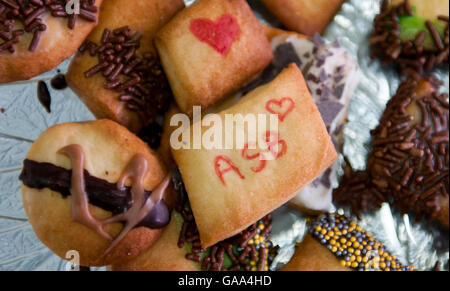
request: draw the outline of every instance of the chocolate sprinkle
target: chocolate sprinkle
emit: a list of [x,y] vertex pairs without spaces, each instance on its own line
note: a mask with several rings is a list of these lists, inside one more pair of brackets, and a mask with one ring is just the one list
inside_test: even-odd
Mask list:
[[[402,41],[399,36],[401,28],[399,22],[399,17],[408,16],[412,16],[414,13],[408,0],[395,6],[388,7],[387,2],[383,5],[380,13],[375,17],[374,24],[374,31],[369,41],[374,47],[372,58],[379,56],[383,61],[384,64],[396,63],[401,73],[406,75],[410,75],[415,72],[421,76],[424,71],[428,71],[439,65],[448,65],[449,55],[449,24],[448,17],[438,17],[438,20],[446,22],[446,26],[444,34],[444,39],[441,38],[434,24],[430,21],[426,22],[426,30],[419,33],[416,37],[414,41]],[[437,49],[434,50],[424,49],[423,42],[428,31],[431,36]]]
[[84,73],[86,78],[90,78],[95,75],[101,73],[105,79],[104,88],[117,92],[119,100],[125,103],[128,110],[138,113],[142,120],[145,126],[153,122],[158,115],[166,111],[172,97],[170,87],[161,65],[158,57],[151,53],[145,53],[141,55],[138,52],[140,47],[141,37],[139,32],[132,32],[129,26],[125,26],[113,30],[105,29],[99,44],[87,40],[79,49],[80,53],[88,53],[92,56],[97,56],[98,60],[97,64]]
[[[15,53],[15,45],[22,41],[22,36],[26,33],[33,34],[32,40],[29,46],[29,51],[33,52],[37,49],[42,35],[48,29],[41,17],[44,13],[48,12],[53,17],[68,18],[68,27],[75,30],[75,25],[78,18],[82,19],[89,22],[96,22],[98,18],[92,13],[96,13],[98,9],[95,5],[95,0],[80,0],[80,15],[69,15],[66,11],[66,6],[69,0],[0,0],[0,40],[4,43],[0,43],[0,53],[4,52]],[[14,29],[19,25],[24,28]]]
[[38,99],[41,104],[45,109],[48,113],[51,113],[51,97],[47,84],[43,81],[39,81],[38,84],[37,89],[37,93]]
[[[271,263],[278,252],[278,247],[272,245],[268,237],[271,230],[271,215],[268,215],[234,237],[222,241],[207,249],[202,249],[199,235],[195,219],[189,205],[188,197],[178,168],[173,175],[173,183],[177,198],[175,209],[182,217],[184,221],[180,233],[178,244],[178,248],[183,248],[187,242],[192,245],[190,252],[186,254],[186,259],[200,263],[201,270],[210,271],[261,271],[268,270]],[[225,255],[230,262],[231,266],[225,266]]]

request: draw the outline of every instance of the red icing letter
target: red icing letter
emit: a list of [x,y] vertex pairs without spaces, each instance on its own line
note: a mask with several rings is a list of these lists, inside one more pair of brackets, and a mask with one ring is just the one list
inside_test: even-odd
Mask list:
[[269,113],[276,114],[277,114],[280,121],[283,122],[285,119],[289,114],[289,113],[293,111],[295,107],[295,103],[292,98],[288,97],[285,97],[280,100],[279,101],[275,99],[269,100],[266,104],[266,109]]
[[192,20],[190,24],[190,30],[200,41],[205,42],[225,57],[228,53],[232,46],[233,42],[237,40],[241,32],[239,25],[236,19],[230,14],[224,14],[215,22],[209,19],[201,18]]
[[[247,153],[249,146],[250,143],[247,143],[242,151],[242,157],[248,160],[253,160],[257,158],[260,158],[260,164],[258,168],[253,167],[250,169],[256,173],[261,172],[266,166],[267,161],[261,158],[262,157],[261,153],[256,154],[254,155],[250,155],[250,157]],[[254,144],[253,142],[252,144]]]
[[[241,173],[240,171],[227,156],[217,156],[215,159],[214,165],[216,174],[219,178],[224,186],[226,186],[225,179],[224,181],[223,175],[229,171],[233,171],[237,173],[241,179],[245,179],[245,178]],[[225,163],[229,166],[227,168],[221,169],[221,162]]]

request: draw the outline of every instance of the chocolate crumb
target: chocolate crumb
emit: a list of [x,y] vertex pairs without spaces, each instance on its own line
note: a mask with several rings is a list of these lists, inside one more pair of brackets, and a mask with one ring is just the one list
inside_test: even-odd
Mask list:
[[63,90],[67,88],[67,83],[64,75],[59,73],[58,74],[54,76],[51,80],[51,85],[53,89],[58,90]]

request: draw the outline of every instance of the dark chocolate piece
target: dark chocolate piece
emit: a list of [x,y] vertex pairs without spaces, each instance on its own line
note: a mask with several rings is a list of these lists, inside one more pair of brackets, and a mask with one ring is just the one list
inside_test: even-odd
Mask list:
[[58,90],[62,90],[66,89],[68,85],[67,84],[65,77],[63,74],[58,73],[58,74],[54,76],[51,80],[51,85],[53,89]]
[[325,101],[317,104],[317,106],[320,112],[322,117],[325,124],[331,124],[342,110],[344,107],[344,105],[340,103],[332,101]]
[[51,113],[51,97],[48,87],[44,81],[39,81],[38,84],[37,89],[37,93],[38,99],[41,104],[45,109],[48,113]]

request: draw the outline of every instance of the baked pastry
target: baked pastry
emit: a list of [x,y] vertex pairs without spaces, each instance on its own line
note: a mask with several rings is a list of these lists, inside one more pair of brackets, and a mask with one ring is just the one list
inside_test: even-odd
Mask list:
[[270,241],[271,223],[270,214],[264,218],[237,235],[220,242],[206,249],[202,249],[197,227],[179,171],[175,170],[173,177],[173,181],[177,195],[175,210],[172,213],[171,223],[164,229],[160,239],[145,252],[136,258],[121,264],[115,264],[111,266],[111,270],[132,271],[197,271],[201,270],[218,271],[229,270],[240,271],[247,271],[268,270],[278,250]]
[[62,0],[51,1],[17,1],[1,1],[0,6],[0,59],[0,84],[29,79],[54,68],[74,53],[97,24],[98,8],[103,0],[80,0],[80,14],[68,14],[66,7],[66,1]]
[[309,227],[309,231],[301,244],[297,246],[296,252],[290,262],[282,268],[282,271],[414,271],[415,267],[404,265],[394,256],[387,251],[384,246],[358,225],[347,217],[336,214],[324,214],[312,222]]
[[396,63],[402,73],[410,74],[415,73],[421,74],[425,71],[428,71],[439,65],[444,65],[448,66],[449,48],[449,2],[445,0],[433,0],[429,1],[415,0],[395,0],[391,1],[383,1],[380,14],[375,17],[374,24],[374,31],[369,43],[374,46],[374,51],[372,57],[378,56],[382,58],[384,63]]
[[[449,179],[449,111],[448,94],[439,94],[440,83],[432,78],[428,78],[415,80],[411,78],[401,84],[396,94],[389,102],[378,127],[373,132],[374,139],[372,143],[373,151],[370,155],[366,174],[352,175],[355,179],[351,181],[342,183],[341,188],[335,194],[335,199],[339,202],[346,204],[353,204],[354,211],[361,210],[362,206],[374,208],[383,201],[391,202],[394,207],[403,213],[414,213],[417,219],[426,218],[439,221],[448,229]],[[375,202],[375,207],[371,206]]]
[[[275,57],[272,62],[259,77],[244,89],[248,91],[271,81],[285,68],[291,63],[296,63],[302,72],[311,95],[321,114],[329,133],[332,138],[337,150],[341,152],[343,130],[346,120],[348,106],[359,81],[358,69],[356,63],[344,48],[340,47],[338,40],[329,45],[317,34],[311,38],[298,34],[270,28],[266,28],[266,33],[270,38]],[[312,183],[306,186],[302,190],[289,204],[303,212],[312,213],[329,211],[332,206],[332,183],[336,178],[336,173],[339,167],[336,162]]]
[[[311,182],[338,158],[335,149],[318,110],[309,93],[301,73],[296,64],[292,64],[273,81],[252,91],[241,99],[236,105],[214,116],[225,124],[225,116],[259,115],[266,116],[266,120],[273,119],[278,120],[278,130],[274,129],[257,132],[253,129],[238,124],[236,131],[243,134],[242,140],[206,149],[203,145],[196,149],[194,130],[195,124],[184,133],[194,137],[190,143],[177,149],[173,147],[172,152],[175,160],[180,169],[198,227],[202,246],[206,247],[240,232],[295,196],[295,192]],[[230,132],[219,130],[225,135],[233,136],[233,126]],[[210,122],[203,119],[202,124]],[[231,150],[216,148],[232,148]]]
[[111,0],[104,3],[98,25],[82,46],[72,62],[66,77],[68,84],[98,119],[105,118],[113,120],[123,125],[133,132],[138,133],[146,126],[154,122],[159,113],[163,115],[170,102],[171,94],[168,82],[160,65],[153,43],[153,39],[157,31],[185,6],[182,0],[155,0],[141,1]]
[[115,122],[107,120],[61,124],[48,129],[35,141],[26,157],[21,175],[23,202],[30,223],[39,239],[57,255],[64,259],[69,250],[79,251],[81,266],[102,266],[131,259],[149,247],[160,236],[162,228],[169,223],[170,207],[173,203],[172,192],[168,186],[171,178],[164,178],[166,174],[164,167],[156,156],[143,141]]
[[264,69],[273,57],[268,40],[265,36],[263,27],[258,21],[245,0],[199,0],[174,17],[157,35],[156,44],[162,63],[169,80],[175,98],[180,109],[187,114],[192,114],[193,106],[200,106],[204,109],[236,90],[252,77]]
[[293,30],[306,35],[312,36],[316,33],[322,34],[335,15],[340,9],[345,0],[265,0],[261,0],[264,4],[288,29]]

